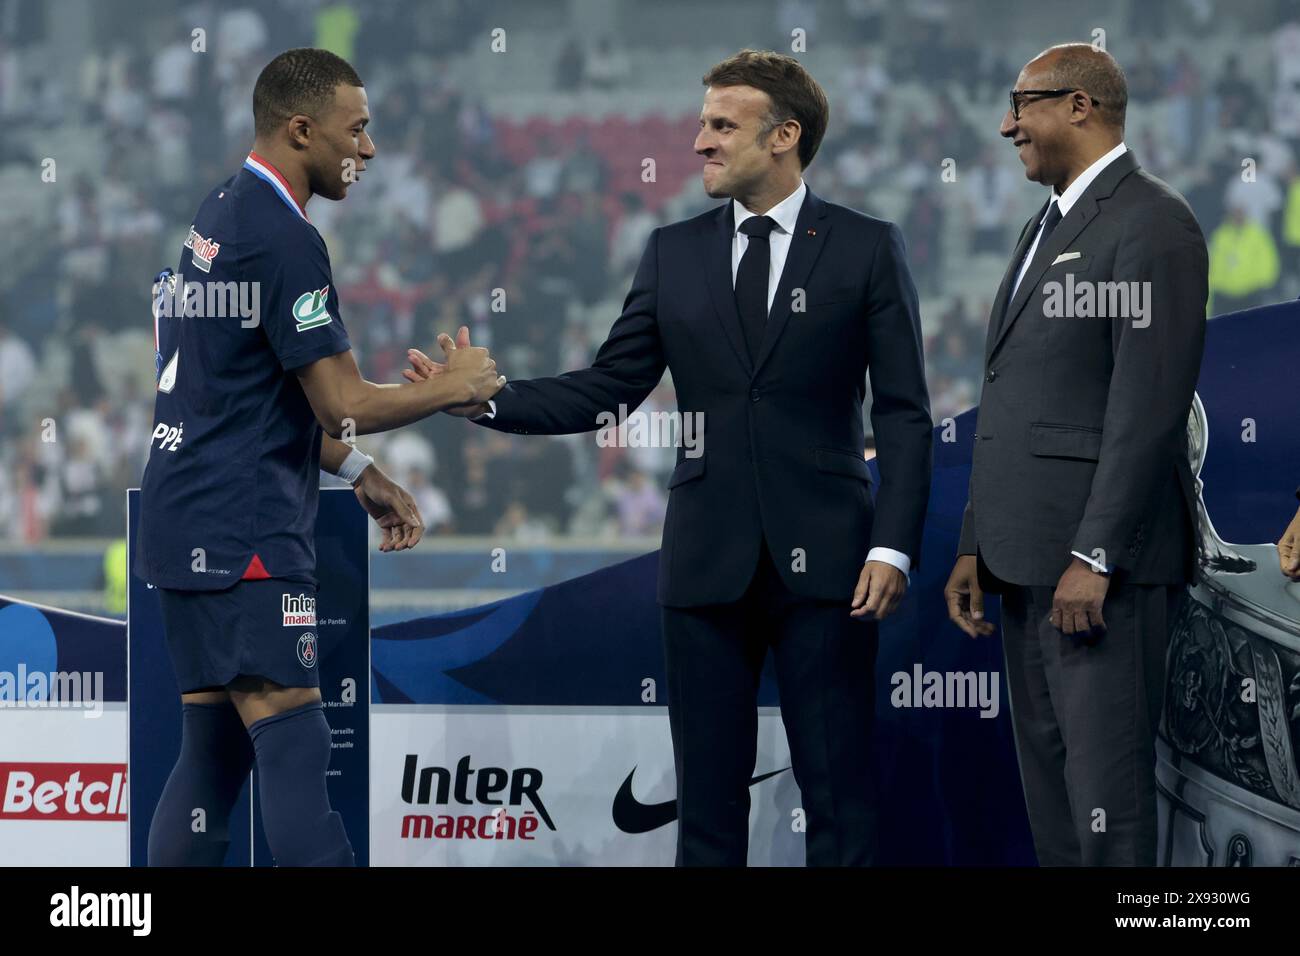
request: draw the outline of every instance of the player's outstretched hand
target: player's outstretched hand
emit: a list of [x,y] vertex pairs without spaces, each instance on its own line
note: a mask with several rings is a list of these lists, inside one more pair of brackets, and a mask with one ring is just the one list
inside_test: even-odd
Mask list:
[[[445,363],[437,362],[417,348],[408,348],[408,359],[412,367],[401,372],[408,382],[416,383],[438,375],[446,374],[452,366],[453,356],[459,353],[469,355],[480,355],[488,360],[482,367],[485,379],[495,372],[495,364],[486,350],[471,346],[468,326],[461,326],[454,342],[444,333],[437,338],[449,360]],[[488,411],[487,399],[492,397],[506,382],[506,377],[498,375],[473,402],[445,409],[448,414],[464,417],[475,417]]]
[[379,547],[382,552],[406,550],[415,546],[422,537],[424,527],[417,504],[409,493],[372,464],[365,469],[354,489],[358,499],[364,509],[375,519],[383,534]]

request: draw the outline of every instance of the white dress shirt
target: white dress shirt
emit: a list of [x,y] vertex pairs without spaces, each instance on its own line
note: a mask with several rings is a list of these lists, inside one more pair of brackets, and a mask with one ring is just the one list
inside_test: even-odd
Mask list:
[[[1074,204],[1104,169],[1128,150],[1126,144],[1121,142],[1090,165],[1059,196],[1053,188],[1052,201],[1056,203],[1063,218],[1067,215]],[[1027,252],[1019,270],[1008,303],[1014,298],[1025,273],[1036,252],[1041,236],[1042,224],[1051,208],[1050,203],[1038,225],[1038,233]],[[1109,574],[1114,565],[1105,565],[1091,557],[1076,551],[1071,551],[1072,555],[1079,558],[1099,572]]]
[[[768,239],[770,252],[767,306],[770,313],[788,254],[798,217],[807,193],[806,185],[801,178],[799,185],[791,194],[763,214],[777,222]],[[739,265],[749,242],[749,237],[739,229],[744,220],[756,215],[737,200],[733,200],[734,226],[731,255],[733,288],[737,277]],[[904,553],[887,547],[875,547],[870,550],[866,560],[888,563],[908,576],[910,571],[910,557]]]
[[[776,221],[776,226],[768,236],[770,251],[767,309],[770,313],[788,253],[799,213],[807,192],[806,185],[801,179],[798,187],[788,196],[763,214]],[[749,237],[740,230],[741,223],[756,215],[738,201],[733,199],[734,224],[731,257],[733,289],[737,278],[739,265],[749,243]]]
[[[1058,195],[1054,188],[1052,198],[1064,218],[1083,193],[1107,166],[1127,151],[1127,145],[1122,142],[1096,160],[1079,175],[1062,194]],[[1038,233],[1026,254],[1018,272],[1008,302],[1013,300],[1025,273],[1036,252],[1041,235],[1042,223],[1050,209],[1050,203],[1038,225]]]

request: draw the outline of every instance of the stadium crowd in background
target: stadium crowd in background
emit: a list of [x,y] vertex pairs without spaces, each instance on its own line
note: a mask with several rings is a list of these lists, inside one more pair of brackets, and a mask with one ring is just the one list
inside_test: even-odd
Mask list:
[[[612,323],[651,229],[709,206],[690,147],[698,109],[646,112],[640,82],[656,67],[655,50],[618,33],[557,41],[545,74],[555,103],[595,93],[606,112],[503,116],[454,78],[471,36],[487,36],[497,22],[495,5],[454,0],[267,0],[254,5],[195,2],[178,21],[208,24],[207,53],[198,55],[175,18],[120,23],[103,4],[73,83],[50,74],[41,48],[53,26],[30,8],[0,24],[0,113],[11,133],[0,170],[0,256],[0,468],[0,537],[15,542],[122,535],[125,487],[137,486],[147,452],[154,369],[148,283],[162,266],[173,266],[203,189],[235,173],[251,140],[252,80],[275,52],[298,44],[330,48],[358,66],[369,94],[379,158],[348,204],[313,203],[307,211],[331,248],[342,313],[365,376],[397,383],[408,345],[433,353],[436,334],[465,324],[513,379],[584,367]],[[769,4],[767,46],[788,47],[791,28],[837,48],[836,68],[819,77],[832,101],[830,132],[806,179],[819,196],[899,222],[922,299],[928,377],[936,424],[976,404],[989,303],[1020,226],[1043,199],[996,130],[1019,60],[963,28],[944,0],[900,7],[872,0],[820,4],[784,0]],[[1300,286],[1300,22],[1212,43],[1216,0],[1142,2],[1111,45],[1129,73],[1129,144],[1142,164],[1189,197],[1211,248],[1211,315],[1296,296]],[[602,447],[588,435],[529,442],[445,418],[358,442],[418,499],[430,532],[536,540],[555,535],[618,537],[658,534],[674,449]],[[59,167],[56,183],[34,185],[41,163],[64,143],[109,160],[100,168]],[[674,410],[672,383],[665,379],[642,410]],[[641,157],[657,158],[658,182],[641,184]],[[716,59],[701,38],[700,70]],[[1281,22],[1281,5],[1258,22]]]

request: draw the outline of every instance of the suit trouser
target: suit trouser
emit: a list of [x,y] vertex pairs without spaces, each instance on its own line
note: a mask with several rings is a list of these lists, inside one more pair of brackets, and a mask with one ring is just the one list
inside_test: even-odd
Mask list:
[[663,628],[668,686],[668,705],[677,779],[678,865],[744,866],[747,859],[750,783],[757,752],[757,690],[767,648],[773,651],[783,719],[806,822],[805,840],[807,865],[867,865],[875,854],[876,804],[871,753],[877,625],[849,617],[849,595],[835,603],[797,597],[784,585],[764,545],[757,569],[743,598],[735,603],[691,608],[663,608]]
[[1058,631],[1049,620],[1054,588],[1005,585],[1002,594],[1003,647],[1015,740],[1034,843],[1040,865],[1156,865],[1157,825],[1154,745],[1163,699],[1169,630],[1186,587],[1112,584],[1102,607],[1106,633],[1092,646]]

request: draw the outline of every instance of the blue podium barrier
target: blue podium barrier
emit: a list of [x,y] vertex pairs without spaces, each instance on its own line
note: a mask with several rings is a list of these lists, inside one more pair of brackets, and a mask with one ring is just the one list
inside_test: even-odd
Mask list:
[[[379,865],[667,865],[673,861],[674,775],[664,695],[664,673],[655,590],[657,557],[652,554],[488,605],[376,628],[372,653],[375,712],[373,854]],[[879,862],[889,865],[1035,865],[1015,751],[999,635],[971,641],[948,620],[942,591],[953,564],[968,489],[976,412],[972,410],[934,430],[934,469],[922,554],[900,609],[881,626],[876,672],[876,768],[880,808]],[[1212,437],[1203,477],[1210,511],[1228,540],[1273,541],[1296,508],[1292,492],[1300,475],[1300,423],[1285,395],[1300,348],[1300,302],[1217,318],[1209,326],[1199,387]],[[769,657],[759,688],[759,753],[752,791],[750,863],[785,865],[802,863],[802,841],[791,837],[792,815],[799,807],[776,710],[779,700]],[[969,676],[991,692],[988,706],[956,706],[920,692],[932,679]],[[1251,856],[1240,837],[1224,848],[1229,859],[1272,860],[1280,848],[1300,856],[1292,837],[1261,828]],[[1286,657],[1273,714],[1300,714],[1300,675]],[[1206,716],[1194,707],[1182,720],[1197,729]],[[1279,585],[1275,551],[1261,565]],[[985,605],[989,621],[1000,624],[1000,601]],[[1290,619],[1300,627],[1300,605],[1291,604]],[[1300,753],[1300,719],[1294,718],[1296,747]],[[484,575],[498,571],[485,554]]]
[[[321,489],[317,519],[317,633],[320,650],[321,693],[333,740],[327,783],[332,807],[341,814],[359,866],[369,865],[369,569],[366,516],[350,489]],[[167,652],[157,591],[132,574],[128,594],[127,649],[128,757],[130,796],[128,816],[130,865],[145,866],[150,819],[180,748],[180,696]],[[255,768],[232,813],[226,866],[270,865],[274,862],[262,830],[257,795],[257,774]],[[128,491],[128,567],[133,565],[137,540],[140,494],[138,488]]]
[[[674,776],[664,699],[653,554],[493,604],[376,629],[370,657],[366,517],[347,491],[321,493],[317,540],[323,695],[334,737],[329,794],[345,820],[359,864],[671,864]],[[971,642],[947,621],[942,599],[966,496],[974,412],[935,430],[935,469],[921,565],[897,614],[882,627],[877,670],[877,772],[882,786],[880,860],[891,864],[1034,864],[1007,711],[998,638]],[[1284,752],[1262,749],[1287,733],[1292,759],[1300,745],[1300,645],[1285,645],[1244,616],[1232,621],[1231,648],[1253,648],[1241,666],[1282,677],[1266,685],[1272,710],[1235,717],[1231,766],[1199,737],[1220,706],[1241,707],[1226,695],[1170,693],[1160,777],[1178,802],[1162,809],[1162,836],[1173,849],[1160,860],[1178,864],[1207,843],[1186,822],[1195,812],[1209,822],[1207,862],[1253,865],[1300,855],[1300,803]],[[1285,611],[1268,622],[1300,627],[1300,592],[1281,581],[1271,544],[1296,508],[1293,492],[1300,475],[1300,421],[1285,398],[1300,349],[1300,303],[1284,303],[1211,321],[1199,385],[1211,440],[1201,476],[1206,507],[1222,537],[1255,559]],[[144,863],[149,821],[179,746],[179,701],[162,635],[156,593],[131,576],[129,673],[125,628],[118,623],[0,599],[0,672],[102,672],[105,710],[114,711],[130,692],[129,817],[131,861]],[[753,863],[799,863],[803,850],[789,819],[799,803],[780,732],[777,693],[769,668],[760,687],[760,758],[755,770]],[[68,762],[109,761],[121,771],[120,730],[108,747],[87,720],[64,727],[57,711],[13,712],[0,760],[25,761],[66,774]],[[996,675],[1001,707],[987,719],[973,708],[896,705],[894,680],[919,673]],[[88,848],[85,833],[78,820],[3,820],[12,845],[55,856],[73,846],[96,864],[122,856],[109,839]],[[247,788],[235,816],[228,865],[269,863]],[[1293,820],[1290,834],[1245,829],[1220,811],[1224,795],[1253,799],[1254,824]],[[1224,674],[1178,652],[1170,664],[1171,688],[1185,688],[1193,675]],[[383,562],[388,580],[427,580],[405,554]],[[485,553],[473,573],[499,587],[513,584]],[[129,493],[129,553],[134,553],[139,493]],[[1251,720],[1279,717],[1273,739],[1253,732]],[[1205,630],[1196,626],[1174,635],[1194,651]],[[1248,575],[1236,575],[1242,600],[1254,599]],[[1261,667],[1258,646],[1277,656]],[[372,681],[376,734],[369,733]],[[374,790],[366,787],[373,750]]]

